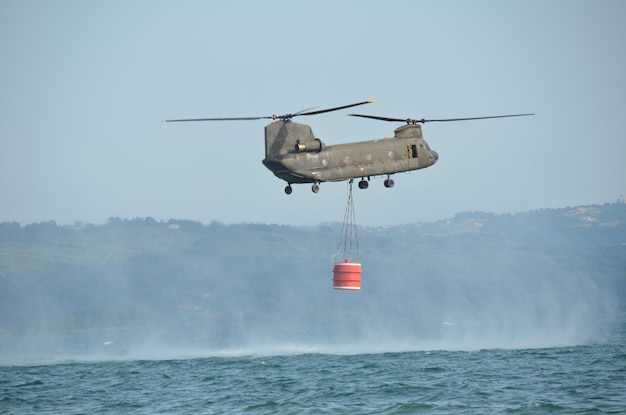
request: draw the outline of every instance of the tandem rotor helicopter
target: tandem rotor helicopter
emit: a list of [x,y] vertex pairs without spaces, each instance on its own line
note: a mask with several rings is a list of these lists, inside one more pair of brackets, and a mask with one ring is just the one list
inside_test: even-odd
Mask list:
[[358,114],[347,114],[352,116],[392,122],[402,122],[406,124],[394,130],[394,138],[388,138],[332,145],[327,145],[314,135],[309,125],[292,122],[292,117],[315,115],[362,105],[374,102],[372,99],[362,102],[314,111],[307,109],[291,114],[251,117],[180,119],[163,120],[163,122],[218,121],[244,121],[266,119],[273,120],[265,128],[265,158],[261,161],[275,176],[287,182],[284,190],[287,195],[292,193],[292,184],[311,183],[313,193],[319,192],[321,182],[332,182],[359,179],[358,185],[360,189],[368,189],[370,178],[385,175],[384,186],[390,188],[394,186],[393,174],[426,168],[436,163],[438,159],[438,153],[432,150],[423,138],[420,124],[428,122],[442,122],[514,117],[534,115],[533,113],[464,118],[440,119],[406,119]]

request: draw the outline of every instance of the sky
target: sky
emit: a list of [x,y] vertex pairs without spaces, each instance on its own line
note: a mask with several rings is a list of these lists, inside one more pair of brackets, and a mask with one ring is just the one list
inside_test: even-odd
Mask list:
[[322,183],[319,194],[313,194],[309,185],[295,185],[291,196],[284,193],[285,184],[263,166],[265,120],[233,122],[161,123],[161,119],[211,117],[265,116],[299,111],[311,107],[326,108],[372,99],[376,102],[354,109],[296,119],[311,126],[315,135],[330,145],[392,136],[399,124],[345,116],[351,111],[400,118],[455,118],[531,112],[536,116],[450,123],[428,123],[423,126],[424,137],[439,156],[438,163],[427,169],[394,175],[395,188],[385,189],[382,178],[373,178],[368,190],[354,189],[356,223],[372,227],[444,220],[466,211],[505,213],[613,202],[626,190],[626,141],[623,133],[626,105],[625,1],[315,1],[86,1],[2,0],[0,10],[0,222],[34,223],[53,220],[59,224],[106,223],[110,217],[130,218],[179,219],[230,224],[253,223],[306,226],[343,221],[347,198],[347,183]]

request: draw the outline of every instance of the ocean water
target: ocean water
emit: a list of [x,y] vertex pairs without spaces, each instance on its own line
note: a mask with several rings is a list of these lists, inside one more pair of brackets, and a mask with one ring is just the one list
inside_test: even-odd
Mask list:
[[93,348],[77,348],[72,353],[43,355],[31,352],[11,357],[8,339],[4,339],[0,369],[0,414],[392,414],[556,414],[626,413],[626,321],[606,323],[605,335],[601,341],[565,346],[526,348],[494,348],[474,349],[451,343],[442,348],[428,348],[416,343],[413,351],[405,343],[400,351],[394,351],[389,341],[382,347],[362,344],[347,348],[333,346],[319,347],[314,344],[265,343],[257,349],[250,343],[244,348],[227,347],[203,351],[201,347],[192,351],[174,348],[151,353],[149,341],[142,349],[131,350],[116,346],[114,340],[101,343],[104,352],[96,353]]

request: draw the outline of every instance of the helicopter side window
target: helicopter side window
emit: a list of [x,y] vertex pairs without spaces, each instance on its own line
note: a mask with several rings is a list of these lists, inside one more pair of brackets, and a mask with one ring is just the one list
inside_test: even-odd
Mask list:
[[417,146],[413,144],[408,146],[407,147],[408,153],[408,157],[411,158],[416,158],[418,157]]

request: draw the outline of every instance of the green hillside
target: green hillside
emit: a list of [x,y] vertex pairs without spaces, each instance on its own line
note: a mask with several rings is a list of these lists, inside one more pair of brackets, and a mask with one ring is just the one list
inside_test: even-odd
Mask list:
[[341,224],[335,222],[308,227],[249,224],[230,225],[206,224],[183,220],[156,221],[151,218],[122,219],[113,217],[105,224],[81,224],[58,226],[54,221],[27,225],[0,223],[0,334],[75,333],[80,332],[185,328],[205,330],[217,328],[319,325],[339,321],[344,324],[361,319],[399,324],[431,321],[495,319],[517,322],[516,314],[539,320],[604,317],[626,311],[626,204],[607,204],[499,215],[482,212],[465,212],[445,221],[358,229],[359,259],[363,266],[362,291],[346,293],[332,289],[332,257],[336,250]]

